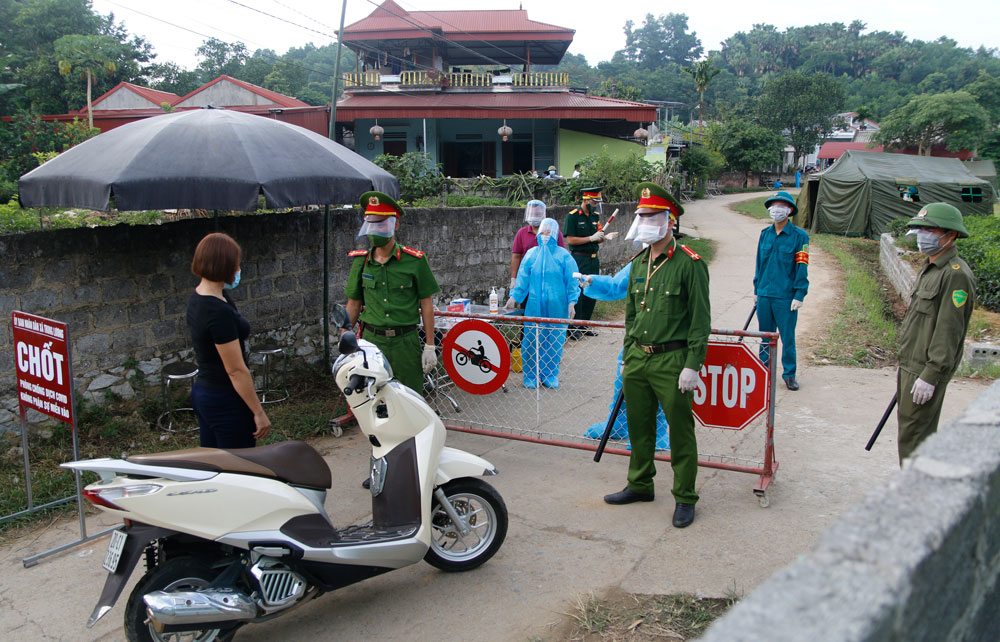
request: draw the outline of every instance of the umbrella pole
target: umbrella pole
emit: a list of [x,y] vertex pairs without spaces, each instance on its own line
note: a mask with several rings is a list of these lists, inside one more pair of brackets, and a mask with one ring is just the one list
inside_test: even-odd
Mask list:
[[328,368],[330,364],[330,338],[329,315],[329,261],[328,257],[329,251],[330,209],[329,203],[324,206],[323,267],[323,306],[322,315],[324,339],[324,363],[322,367],[324,372],[328,372]]

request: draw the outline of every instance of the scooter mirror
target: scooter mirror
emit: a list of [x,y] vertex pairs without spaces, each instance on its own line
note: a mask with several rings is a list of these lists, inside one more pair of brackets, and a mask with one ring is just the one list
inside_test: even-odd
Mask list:
[[350,317],[348,312],[342,304],[336,302],[331,309],[331,319],[334,325],[340,328],[346,329],[350,329]]
[[352,331],[347,331],[341,336],[338,348],[339,351],[342,355],[351,354],[359,351],[360,349],[356,335]]

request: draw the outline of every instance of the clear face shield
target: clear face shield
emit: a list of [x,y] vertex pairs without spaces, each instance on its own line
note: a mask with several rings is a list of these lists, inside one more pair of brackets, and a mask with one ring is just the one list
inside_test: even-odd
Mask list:
[[558,239],[559,226],[556,220],[549,218],[545,218],[540,222],[538,230],[538,239],[539,245],[555,244],[557,237]]
[[665,211],[646,214],[637,213],[629,230],[625,237],[626,240],[632,241],[636,244],[652,244],[666,237],[670,230],[671,220]]
[[368,236],[373,236],[385,238],[390,238],[394,235],[396,226],[396,217],[380,215],[368,214],[365,217],[357,237]]
[[525,216],[524,220],[532,227],[537,227],[545,217],[546,213],[546,206],[542,201],[536,200],[532,200],[527,203],[525,210]]
[[600,216],[603,215],[603,200],[600,198],[589,198],[584,200],[584,207],[587,208],[590,215],[595,213]]

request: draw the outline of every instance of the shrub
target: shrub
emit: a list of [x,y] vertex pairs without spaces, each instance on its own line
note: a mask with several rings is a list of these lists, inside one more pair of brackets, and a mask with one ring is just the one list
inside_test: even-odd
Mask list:
[[13,200],[16,201],[17,191],[17,185],[15,181],[7,181],[0,178],[0,203],[6,203]]
[[399,181],[401,200],[412,202],[424,197],[437,196],[445,180],[440,165],[433,162],[428,156],[421,152],[411,152],[398,156],[383,154],[375,157],[372,162],[395,176]]
[[960,255],[970,266],[977,280],[977,305],[988,310],[1000,311],[1000,216],[966,216],[963,221],[970,234],[970,238],[959,240],[956,244]]
[[514,206],[518,204],[500,198],[494,198],[471,195],[470,196],[455,194],[448,194],[446,200],[447,207],[464,207],[487,206]]

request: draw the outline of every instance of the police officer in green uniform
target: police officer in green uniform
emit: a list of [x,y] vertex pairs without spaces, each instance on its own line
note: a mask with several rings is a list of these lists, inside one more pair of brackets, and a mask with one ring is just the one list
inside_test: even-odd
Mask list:
[[897,377],[898,421],[898,450],[900,462],[911,455],[921,442],[937,429],[946,388],[963,355],[965,338],[975,301],[975,277],[966,262],[958,256],[954,241],[970,236],[963,224],[961,212],[950,204],[939,202],[925,205],[909,223],[910,234],[916,234],[919,251],[927,256],[911,294],[911,302],[903,321],[900,333],[899,368]]
[[[600,274],[600,264],[598,256],[599,244],[614,237],[615,233],[607,234],[602,230],[599,219],[602,201],[601,187],[583,188],[581,207],[570,211],[563,223],[563,236],[581,274]],[[581,295],[576,307],[576,320],[591,320],[595,303],[594,299]],[[575,340],[581,335],[595,336],[595,332],[591,330],[571,330],[568,337]]]
[[662,406],[669,426],[671,465],[674,475],[672,493],[676,503],[672,523],[678,529],[690,525],[694,518],[694,506],[698,499],[695,489],[698,462],[692,405],[701,367],[706,355],[710,327],[709,273],[704,261],[690,248],[678,244],[672,233],[673,225],[684,210],[665,189],[653,183],[641,183],[637,188],[639,200],[636,219],[625,238],[649,245],[632,259],[626,302],[626,336],[624,342],[623,384],[631,449],[627,485],[623,490],[603,497],[611,505],[654,500],[656,419],[658,406]]
[[[392,368],[396,379],[418,393],[423,394],[423,374],[433,369],[437,362],[434,340],[434,312],[431,296],[440,290],[423,252],[398,244],[395,237],[403,210],[391,197],[379,192],[367,192],[360,197],[360,204],[365,214],[359,236],[366,235],[372,244],[372,249],[351,251],[348,255],[354,258],[346,284],[347,307],[352,325],[359,317],[364,326],[363,335],[383,352]],[[422,320],[426,344],[421,348],[417,327]]]

